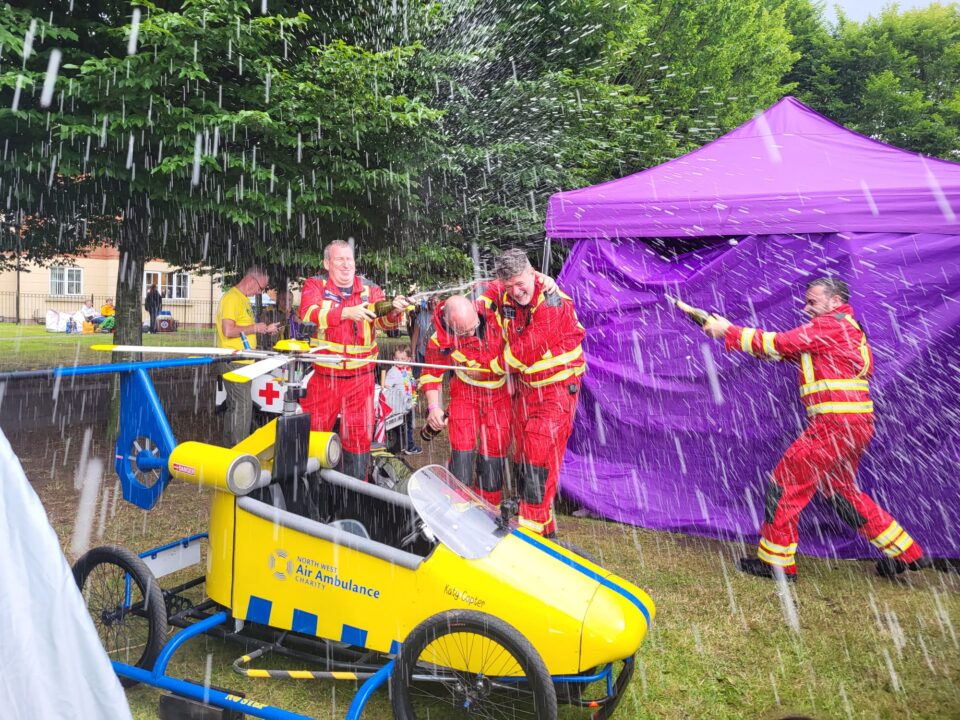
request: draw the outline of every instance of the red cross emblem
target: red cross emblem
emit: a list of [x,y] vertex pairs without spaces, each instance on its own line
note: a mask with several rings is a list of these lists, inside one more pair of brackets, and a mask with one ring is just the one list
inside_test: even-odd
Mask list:
[[275,389],[272,382],[267,382],[264,388],[259,391],[258,395],[263,398],[267,406],[272,406],[274,401],[275,400],[280,397],[280,392]]

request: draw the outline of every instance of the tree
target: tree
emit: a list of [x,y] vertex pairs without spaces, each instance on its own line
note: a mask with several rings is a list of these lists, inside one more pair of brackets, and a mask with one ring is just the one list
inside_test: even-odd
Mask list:
[[932,3],[928,8],[900,12],[892,5],[863,23],[853,22],[841,15],[836,28],[829,32],[818,5],[805,0],[797,0],[787,18],[802,56],[788,77],[795,83],[799,98],[839,122],[874,138],[916,151],[949,159],[960,159],[960,5]]
[[[400,206],[428,150],[438,113],[419,100],[395,91],[417,48],[397,47],[377,53],[340,42],[317,43],[323,31],[307,14],[252,16],[246,2],[212,0],[165,9],[151,3],[132,10],[124,2],[105,9],[94,4],[76,7],[73,15],[52,14],[52,23],[36,23],[46,29],[86,23],[84,40],[60,47],[63,56],[56,100],[47,111],[37,104],[37,69],[30,78],[32,92],[17,109],[0,110],[0,127],[13,130],[13,149],[0,164],[0,173],[16,199],[21,217],[42,217],[46,228],[76,218],[75,246],[98,239],[116,244],[122,256],[117,292],[119,342],[139,342],[142,265],[148,257],[160,257],[179,265],[231,266],[256,258],[282,264],[309,260],[309,249],[346,231],[356,235],[381,227],[392,206]],[[44,6],[39,2],[24,9],[37,15]]]

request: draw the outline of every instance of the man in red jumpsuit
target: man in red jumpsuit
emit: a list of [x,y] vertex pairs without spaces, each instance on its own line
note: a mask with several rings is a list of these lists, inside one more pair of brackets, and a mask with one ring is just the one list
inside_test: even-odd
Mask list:
[[818,489],[825,496],[841,518],[886,555],[877,565],[877,573],[888,577],[929,564],[920,545],[882,508],[858,488],[855,482],[858,464],[874,432],[873,411],[868,382],[874,366],[866,335],[854,318],[846,283],[834,278],[819,278],[807,284],[805,310],[812,321],[787,332],[772,332],[735,326],[723,317],[714,316],[705,323],[704,331],[715,339],[723,338],[727,349],[743,351],[762,359],[795,361],[800,367],[800,395],[810,421],[806,429],[786,451],[774,471],[766,492],[765,515],[757,558],[742,558],[737,565],[742,572],[763,577],[777,577],[782,572],[787,580],[795,581],[799,515]]
[[307,386],[307,395],[300,403],[304,411],[311,413],[311,429],[330,431],[340,415],[339,432],[343,449],[342,472],[358,479],[366,479],[374,420],[375,361],[378,355],[376,330],[398,328],[408,301],[402,295],[393,299],[393,309],[388,315],[377,317],[370,305],[385,298],[383,291],[356,275],[353,248],[346,241],[336,240],[325,247],[323,264],[328,277],[312,277],[305,282],[300,302],[300,316],[304,322],[316,323],[318,329],[315,342],[318,354],[341,356],[346,359],[338,365],[315,363],[313,374]]
[[[498,310],[507,343],[504,353],[505,364],[517,381],[513,402],[513,433],[521,493],[520,502],[520,525],[543,535],[554,538],[556,529],[552,505],[557,489],[558,476],[577,406],[581,377],[586,369],[581,343],[585,333],[577,318],[572,300],[561,292],[544,292],[542,279],[532,268],[525,254],[519,250],[508,250],[497,258],[495,273],[503,288]],[[496,361],[491,365],[495,371],[501,369]]]
[[[491,363],[495,360],[502,362],[504,340],[498,316],[484,297],[475,302],[455,294],[437,306],[434,312],[435,332],[427,343],[425,357],[426,364],[450,366],[453,370],[446,419],[440,400],[443,371],[426,367],[420,375],[420,387],[424,390],[428,405],[427,423],[436,430],[448,425],[451,450],[449,469],[466,486],[475,486],[481,496],[494,505],[500,505],[506,468],[506,457],[510,439],[510,397],[501,363],[499,373],[491,372]],[[477,477],[476,486],[473,481],[475,466]],[[479,443],[479,457],[474,455]]]

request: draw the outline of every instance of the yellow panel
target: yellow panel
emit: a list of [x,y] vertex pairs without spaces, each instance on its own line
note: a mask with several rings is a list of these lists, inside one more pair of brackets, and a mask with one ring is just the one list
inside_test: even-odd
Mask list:
[[210,516],[207,561],[206,590],[209,597],[219,604],[230,607],[231,596],[230,592],[232,581],[234,518],[236,496],[215,490],[211,495]]
[[[544,540],[534,544],[514,534],[505,538],[488,557],[475,561],[464,560],[441,545],[414,571],[258,518],[237,508],[236,543],[237,563],[232,607],[236,616],[244,619],[252,596],[271,601],[269,625],[282,629],[292,629],[294,609],[317,615],[317,635],[340,641],[345,624],[366,632],[365,647],[388,653],[394,641],[401,641],[423,620],[445,610],[471,609],[497,616],[523,633],[539,652],[553,675],[580,672],[581,625],[591,601],[603,594],[600,617],[590,612],[596,627],[590,636],[597,649],[590,654],[591,659],[618,652],[617,660],[634,653],[647,630],[643,617],[631,602],[610,589],[598,594],[600,587],[592,572],[606,578],[608,572]],[[616,577],[617,584],[647,602],[649,598],[638,589]],[[550,553],[575,559],[587,572],[569,567]],[[608,619],[602,616],[606,611],[615,615]]]

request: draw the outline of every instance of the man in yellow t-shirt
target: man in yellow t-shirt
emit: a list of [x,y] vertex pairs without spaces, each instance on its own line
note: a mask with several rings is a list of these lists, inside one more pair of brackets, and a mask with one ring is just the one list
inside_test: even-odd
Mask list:
[[[257,333],[276,333],[280,323],[268,324],[256,321],[251,303],[248,296],[262,293],[270,281],[267,275],[260,267],[249,267],[240,281],[224,294],[218,307],[216,324],[217,336],[217,346],[222,348],[245,349],[244,339],[251,350],[257,348]],[[225,381],[228,405],[224,420],[224,444],[232,447],[247,437],[250,432],[253,405],[250,393],[250,384]],[[230,363],[227,371],[239,368],[246,362]]]
[[112,299],[108,298],[102,306],[100,311],[100,315],[104,317],[111,317],[115,316],[115,307]]

